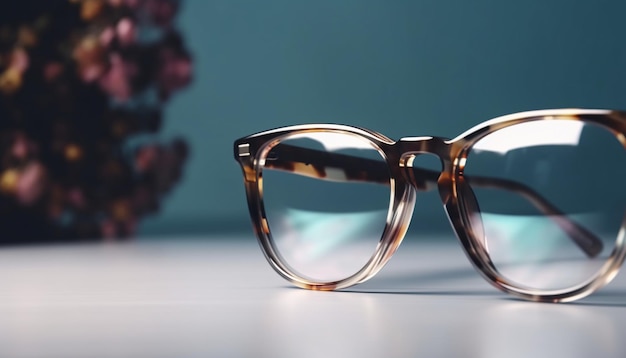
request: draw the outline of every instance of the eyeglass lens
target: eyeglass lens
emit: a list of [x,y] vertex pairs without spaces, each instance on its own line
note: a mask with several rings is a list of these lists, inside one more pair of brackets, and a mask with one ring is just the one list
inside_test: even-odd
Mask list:
[[[513,125],[489,134],[476,142],[468,154],[463,173],[474,194],[478,209],[471,221],[482,228],[481,238],[488,255],[499,274],[514,284],[531,289],[554,290],[569,288],[592,279],[607,261],[615,246],[624,216],[626,189],[622,183],[626,170],[626,151],[612,132],[596,124],[572,120],[541,120]],[[590,255],[575,243],[570,233],[563,229],[563,218],[587,231],[601,242],[599,251]],[[547,209],[545,205],[552,206],[555,210]]]
[[[328,282],[344,279],[357,273],[375,253],[385,227],[390,204],[390,181],[386,163],[382,155],[370,141],[361,137],[342,133],[318,132],[292,136],[284,139],[268,152],[262,171],[262,199],[275,251],[294,272],[313,281]],[[345,180],[348,175],[358,176],[358,158],[373,160],[383,168],[378,184],[362,180]],[[345,163],[333,165],[333,159],[342,158],[342,154],[348,159]],[[321,161],[317,162],[310,158],[312,153]],[[357,163],[352,172],[346,167]],[[308,149],[300,155],[300,148]],[[331,159],[324,160],[331,153]],[[297,170],[299,174],[294,174],[292,170]]]

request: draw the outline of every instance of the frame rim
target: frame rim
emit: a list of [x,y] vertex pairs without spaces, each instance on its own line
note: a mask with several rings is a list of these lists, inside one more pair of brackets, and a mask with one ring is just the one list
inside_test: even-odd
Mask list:
[[[244,144],[249,144],[251,154],[248,160],[242,160],[236,151],[235,156],[242,166],[246,180],[246,191],[249,209],[257,239],[266,258],[274,270],[291,283],[304,289],[328,291],[349,287],[367,280],[380,271],[396,251],[403,239],[410,223],[415,201],[415,189],[405,181],[398,167],[390,166],[390,156],[394,157],[393,146],[396,142],[377,132],[354,126],[335,124],[306,124],[278,128],[244,137],[235,142],[235,149]],[[264,156],[281,140],[296,135],[317,132],[332,132],[355,136],[367,140],[379,152],[389,171],[390,189],[390,199],[387,211],[387,219],[380,238],[372,255],[358,271],[346,278],[332,281],[313,281],[299,274],[286,263],[282,261],[272,239],[263,205],[262,170]]]
[[515,283],[498,273],[497,268],[492,264],[486,252],[481,252],[478,239],[472,231],[468,229],[471,225],[467,210],[462,209],[459,202],[458,187],[458,181],[462,174],[469,150],[479,141],[483,138],[502,129],[522,123],[545,120],[560,120],[581,121],[595,124],[612,132],[626,151],[626,141],[624,137],[626,130],[626,113],[614,110],[594,109],[581,109],[570,108],[532,111],[516,113],[494,118],[473,127],[447,142],[454,148],[451,152],[452,172],[452,194],[450,204],[443,203],[450,218],[456,216],[462,225],[454,225],[450,219],[457,236],[465,250],[466,255],[473,265],[489,283],[504,292],[525,300],[540,302],[571,302],[587,296],[609,283],[617,274],[626,256],[626,214],[624,217],[619,231],[615,240],[615,246],[603,265],[586,280],[579,284],[560,289],[550,290],[532,289]]

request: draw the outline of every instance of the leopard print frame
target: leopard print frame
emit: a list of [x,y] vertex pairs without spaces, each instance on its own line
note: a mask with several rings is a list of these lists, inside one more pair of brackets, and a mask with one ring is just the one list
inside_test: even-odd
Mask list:
[[[433,137],[408,137],[395,141],[379,133],[362,128],[331,124],[313,124],[280,128],[245,137],[234,142],[235,158],[242,167],[250,214],[261,248],[272,267],[285,278],[300,287],[317,290],[333,290],[347,287],[367,280],[382,268],[399,246],[406,232],[412,215],[416,191],[437,188],[453,228],[469,259],[486,280],[499,289],[524,299],[545,302],[571,301],[588,295],[609,282],[616,274],[626,255],[624,240],[625,224],[616,242],[616,247],[598,273],[592,280],[567,289],[547,292],[520,287],[500,276],[490,259],[483,238],[475,233],[481,232],[480,224],[470,218],[479,210],[470,186],[491,187],[515,192],[545,214],[554,219],[558,226],[592,259],[602,250],[602,242],[593,234],[567,217],[554,205],[527,186],[510,180],[481,177],[467,177],[463,175],[465,160],[474,143],[489,134],[512,125],[531,121],[559,119],[594,123],[610,130],[626,149],[626,114],[620,111],[577,109],[554,109],[519,113],[496,118],[479,125],[452,139]],[[345,181],[366,181],[390,186],[392,201],[385,230],[376,251],[366,265],[352,276],[336,282],[312,282],[296,274],[280,258],[274,247],[263,206],[262,168],[287,171],[324,180]],[[291,136],[314,132],[332,132],[359,137],[369,141],[381,154],[387,163],[368,159],[281,144],[282,140]],[[413,159],[424,153],[437,155],[444,166],[441,172],[413,168]]]

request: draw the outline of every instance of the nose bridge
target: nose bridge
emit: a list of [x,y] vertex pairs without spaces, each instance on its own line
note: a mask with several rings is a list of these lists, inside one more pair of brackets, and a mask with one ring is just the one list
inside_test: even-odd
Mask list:
[[[403,138],[398,141],[400,156],[399,166],[404,169],[403,174],[416,189],[421,190],[431,190],[437,188],[437,183],[442,171],[445,171],[450,165],[450,144],[447,143],[447,139],[438,137],[429,137],[409,137]],[[441,169],[436,171],[425,169],[415,168],[413,164],[416,157],[425,154],[432,155],[438,158],[441,163]]]
[[400,158],[400,166],[411,167],[411,159],[421,154],[430,154],[438,157],[444,166],[445,167],[450,160],[450,145],[447,141],[449,139],[438,137],[425,136],[423,137],[409,137],[401,138],[398,142],[401,153]]

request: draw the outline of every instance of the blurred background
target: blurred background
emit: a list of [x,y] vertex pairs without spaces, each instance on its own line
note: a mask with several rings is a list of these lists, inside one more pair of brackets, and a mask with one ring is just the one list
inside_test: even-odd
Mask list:
[[[520,111],[558,107],[626,108],[626,45],[622,23],[626,3],[614,0],[582,1],[541,1],[505,2],[492,0],[458,1],[402,0],[388,1],[366,0],[320,1],[188,0],[177,4],[172,22],[183,43],[177,53],[192,59],[193,69],[189,81],[174,87],[181,90],[159,106],[161,124],[150,135],[179,156],[176,162],[181,173],[166,190],[152,190],[159,203],[155,209],[142,211],[131,234],[145,238],[237,232],[252,233],[247,211],[241,172],[231,153],[234,139],[277,126],[316,122],[352,124],[373,129],[393,138],[422,135],[452,137],[489,118]],[[419,196],[413,226],[431,231],[448,228],[438,195],[429,193]],[[143,137],[130,135],[123,138],[124,146],[141,141]]]
[[[588,1],[540,1],[506,2],[489,0],[461,1],[399,0],[395,1],[355,0],[310,2],[281,0],[260,2],[251,0],[198,1],[188,0],[182,7],[177,21],[194,55],[194,81],[184,93],[173,99],[167,108],[164,134],[185,136],[193,149],[182,182],[171,195],[159,214],[144,221],[140,232],[144,235],[250,230],[241,172],[231,155],[233,139],[277,126],[315,122],[345,123],[374,129],[392,137],[427,135],[453,137],[472,126],[492,117],[524,110],[565,107],[626,108],[626,45],[621,15],[626,11],[626,3],[612,0]],[[438,196],[434,193],[421,193],[412,224],[414,228],[449,230]]]

